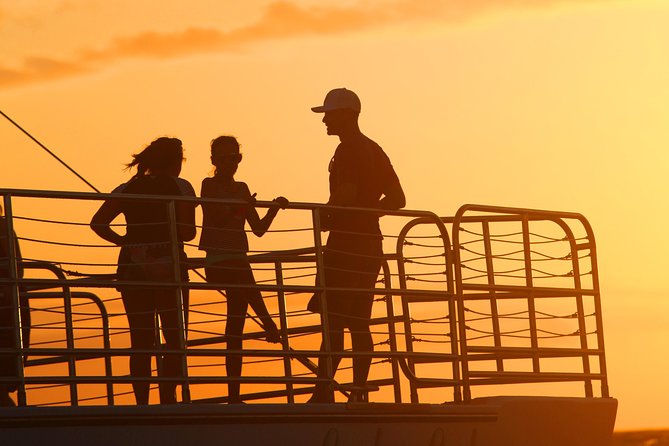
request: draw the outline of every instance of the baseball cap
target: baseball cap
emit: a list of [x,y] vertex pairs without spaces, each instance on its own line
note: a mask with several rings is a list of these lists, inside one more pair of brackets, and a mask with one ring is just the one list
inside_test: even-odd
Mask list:
[[357,95],[352,91],[345,88],[339,88],[329,91],[325,98],[323,105],[310,108],[314,112],[325,112],[333,110],[346,109],[350,109],[359,113],[361,110],[361,102]]

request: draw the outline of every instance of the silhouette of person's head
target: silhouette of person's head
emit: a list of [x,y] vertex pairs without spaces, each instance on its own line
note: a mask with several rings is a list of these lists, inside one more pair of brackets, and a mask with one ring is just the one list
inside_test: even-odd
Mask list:
[[129,169],[135,166],[137,167],[137,172],[136,176],[140,176],[148,174],[165,174],[174,176],[178,176],[181,170],[181,166],[183,161],[183,149],[181,140],[169,137],[160,137],[149,144],[142,152],[133,155],[133,159],[130,163],[126,165]]
[[323,123],[325,123],[328,135],[336,135],[340,137],[345,137],[352,134],[359,133],[358,119],[361,109],[361,102],[357,95],[352,91],[345,88],[339,88],[329,91],[325,98],[323,105],[310,108],[317,113],[324,113]]
[[242,159],[242,155],[240,152],[240,146],[235,137],[224,135],[216,138],[211,142],[211,161],[215,168],[215,176],[220,176],[232,178],[236,172],[239,164]]

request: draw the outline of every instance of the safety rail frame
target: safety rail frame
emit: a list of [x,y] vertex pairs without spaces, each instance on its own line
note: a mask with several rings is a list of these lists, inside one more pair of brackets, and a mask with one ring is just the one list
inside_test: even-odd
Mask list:
[[[583,383],[586,397],[594,397],[593,380],[601,383],[601,397],[609,397],[605,356],[601,301],[599,284],[595,238],[591,225],[584,216],[578,213],[479,205],[465,205],[458,210],[455,216],[443,220],[453,225],[453,246],[460,340],[460,350],[465,400],[471,399],[473,387],[479,385],[561,382],[574,381]],[[505,299],[527,301],[531,347],[502,347],[499,324],[493,324],[494,346],[473,346],[468,343],[466,318],[467,302],[476,300],[489,301],[494,322],[498,323],[497,302]],[[573,282],[572,287],[541,287],[534,284],[529,224],[538,222],[550,222],[558,226],[564,233],[563,241],[569,242],[570,253],[563,259],[571,262]],[[538,342],[538,331],[536,323],[535,303],[540,299],[570,298],[576,301],[575,316],[578,322],[578,334],[580,345],[576,348],[539,347]],[[496,284],[493,263],[494,256],[490,243],[491,236],[490,225],[495,223],[520,223],[522,228],[522,240],[524,285],[508,285]],[[480,224],[485,246],[486,284],[472,284],[463,279],[461,232],[465,224]],[[575,372],[542,372],[540,364],[541,358],[566,358],[570,357],[581,358],[582,370]],[[596,347],[589,347],[584,302],[586,295],[592,298],[594,308]],[[579,259],[579,252],[587,250],[591,268],[592,286],[588,288],[582,286]],[[504,360],[527,358],[532,360],[531,372],[505,371]],[[471,371],[470,367],[475,361],[495,361],[495,370]],[[576,221],[585,233],[586,243],[577,243],[572,229],[568,221]],[[598,362],[599,372],[591,372],[590,357],[595,357]]]
[[[602,396],[608,396],[594,236],[589,224],[580,214],[475,205],[462,206],[454,217],[440,217],[427,211],[383,211],[387,215],[412,219],[401,228],[394,253],[386,253],[382,270],[384,286],[373,289],[374,294],[385,300],[385,317],[373,318],[372,325],[387,325],[390,351],[327,353],[314,350],[292,350],[288,340],[291,335],[320,330],[321,326],[288,327],[286,293],[308,293],[334,291],[362,291],[349,288],[326,288],[322,280],[322,251],[320,214],[323,209],[340,209],[312,203],[291,203],[288,208],[311,212],[314,248],[248,256],[252,262],[274,265],[276,285],[258,284],[254,287],[263,292],[277,292],[282,350],[252,350],[234,351],[205,347],[225,342],[225,336],[196,340],[185,340],[183,317],[179,321],[183,344],[178,351],[146,351],[152,354],[174,353],[182,355],[183,377],[174,378],[111,376],[111,357],[129,355],[129,349],[111,348],[105,304],[89,292],[71,291],[71,287],[110,288],[138,283],[92,278],[69,280],[53,265],[46,266],[57,275],[57,279],[21,279],[17,277],[17,262],[10,262],[10,277],[0,282],[11,285],[14,291],[14,306],[19,306],[18,286],[27,287],[33,299],[63,296],[67,313],[72,298],[85,298],[95,302],[106,321],[105,343],[103,348],[74,349],[71,317],[66,315],[68,339],[66,348],[35,348],[22,346],[18,336],[14,352],[21,355],[61,355],[45,360],[28,360],[26,366],[67,361],[70,373],[67,377],[24,377],[21,366],[19,404],[26,405],[25,384],[59,383],[69,385],[72,406],[77,404],[76,384],[98,383],[107,385],[107,404],[114,405],[113,384],[147,380],[154,383],[161,379],[176,380],[182,384],[183,402],[190,402],[189,384],[238,382],[249,383],[280,383],[286,389],[251,393],[244,396],[249,400],[282,397],[289,403],[295,402],[295,396],[311,392],[309,385],[326,380],[337,390],[345,392],[347,387],[335,382],[331,367],[328,378],[292,376],[291,357],[315,373],[315,364],[308,358],[339,356],[346,359],[364,355],[389,361],[391,369],[391,378],[370,379],[371,384],[391,386],[395,402],[402,402],[402,388],[408,382],[411,403],[418,403],[420,388],[443,387],[453,389],[453,402],[472,400],[472,387],[477,385],[537,382],[584,381],[586,396],[593,396],[592,382],[598,380],[602,383]],[[591,249],[595,289],[542,289],[529,281],[526,287],[511,287],[489,283],[483,286],[463,283],[459,249],[461,224],[484,221],[484,233],[491,222],[520,220],[525,229],[530,221],[549,218],[558,222],[565,218],[577,218],[586,228],[590,242],[573,249]],[[588,348],[586,339],[582,341],[581,349],[543,349],[534,343],[530,349],[503,347],[497,337],[493,348],[481,348],[468,344],[465,310],[467,300],[513,298],[517,295],[524,297],[531,291],[533,299],[561,295],[595,295],[598,348]],[[436,289],[411,288],[407,279],[404,246],[412,230],[422,224],[436,227],[443,248],[444,284]],[[218,357],[242,353],[246,356],[279,357],[283,360],[284,377],[213,377],[189,376],[187,357],[204,356]],[[448,337],[448,351],[415,352],[411,317],[413,303],[441,302],[447,308],[448,320],[444,335]],[[181,201],[226,203],[228,201],[195,198],[0,189],[4,199],[9,239],[13,238],[12,197],[22,197],[96,201],[114,198],[166,201],[171,211],[171,232],[176,246],[174,202]],[[312,285],[288,285],[283,282],[283,264],[292,262],[315,262],[317,282]],[[583,358],[583,373],[542,373],[537,366],[539,358],[552,355],[558,357],[576,356]],[[76,360],[80,357],[102,357],[109,366],[105,377],[76,377]],[[224,285],[197,282],[183,283],[175,263],[175,280],[169,283],[141,282],[142,286],[173,287],[193,290],[218,290]],[[524,374],[503,371],[504,359],[528,356],[533,360],[534,370]],[[446,364],[451,377],[420,375],[415,367],[422,363]],[[496,371],[483,373],[471,370],[472,362],[491,359],[499,365]],[[588,368],[590,355],[599,357],[600,371],[592,374]],[[322,319],[322,329],[326,346],[328,342],[327,318]],[[225,402],[227,397],[213,397],[197,400],[205,402]],[[244,339],[259,338],[261,333],[244,333]],[[34,291],[51,287],[60,288],[63,292]],[[464,215],[471,212],[488,213],[488,217]],[[392,268],[397,270],[397,285],[393,287]],[[257,201],[256,207],[269,207],[273,203]],[[394,296],[400,300],[399,314],[393,302]],[[361,212],[379,212],[371,209],[352,209]],[[39,266],[30,262],[23,262],[27,268]],[[447,223],[453,226],[452,236],[447,229]],[[403,327],[403,333],[397,333],[397,324]],[[189,259],[197,266],[198,260]],[[10,259],[13,254],[10,243]]]

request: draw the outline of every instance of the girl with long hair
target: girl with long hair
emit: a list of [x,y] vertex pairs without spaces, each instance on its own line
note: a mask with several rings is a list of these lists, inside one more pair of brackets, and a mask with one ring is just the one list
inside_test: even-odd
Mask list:
[[[91,228],[102,238],[120,247],[117,275],[119,281],[139,281],[158,282],[175,281],[174,262],[179,262],[182,283],[188,279],[183,242],[194,239],[196,233],[194,203],[175,200],[176,231],[179,259],[172,259],[172,237],[170,233],[170,218],[167,200],[126,200],[114,198],[105,201],[91,220]],[[128,285],[119,286],[128,320],[132,350],[155,350],[159,348],[155,334],[161,328],[167,350],[178,350],[185,339],[185,333],[179,329],[179,319],[185,321],[187,312],[187,293],[182,295],[183,309],[179,306],[179,296],[175,288]],[[192,187],[186,180],[178,178],[184,158],[182,144],[178,138],[161,137],[155,140],[139,153],[134,155],[132,161],[127,165],[128,169],[136,168],[137,172],[129,181],[119,186],[111,193],[176,196],[196,196]],[[151,374],[151,355],[144,352],[130,354],[130,373],[133,378],[149,378]],[[172,354],[160,357],[158,372],[159,376],[173,378],[182,376],[181,356]],[[159,381],[160,404],[176,403],[176,380]],[[137,404],[148,404],[150,389],[149,379],[132,383]],[[126,233],[122,236],[111,227],[112,221],[122,213],[126,219]],[[155,326],[160,319],[160,327]]]

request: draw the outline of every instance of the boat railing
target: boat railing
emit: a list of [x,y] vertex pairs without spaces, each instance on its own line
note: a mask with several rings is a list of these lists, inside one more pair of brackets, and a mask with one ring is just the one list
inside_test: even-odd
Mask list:
[[[509,284],[505,267],[497,269],[500,262],[517,262],[517,253],[502,261],[497,246],[505,243],[491,227],[520,223],[520,239],[528,239],[523,272],[535,274],[533,240],[529,224],[573,218],[572,214],[464,206],[452,219],[423,211],[392,211],[381,219],[384,236],[384,263],[376,289],[371,325],[375,349],[370,353],[353,351],[347,343],[338,372],[322,378],[315,373],[318,358],[338,355],[319,349],[322,338],[328,344],[327,319],[305,310],[313,293],[323,296],[329,291],[362,291],[357,289],[326,287],[321,278],[324,235],[319,217],[326,206],[312,203],[291,203],[262,240],[252,240],[249,256],[262,297],[280,329],[281,343],[266,344],[260,322],[247,313],[243,351],[226,349],[226,284],[205,282],[203,271],[205,260],[195,243],[185,243],[192,280],[183,283],[175,263],[174,280],[161,282],[133,282],[116,280],[117,248],[103,243],[89,230],[88,221],[103,199],[162,200],[174,216],[174,202],[183,200],[201,204],[204,199],[2,189],[9,240],[17,234],[23,257],[18,263],[10,242],[9,277],[0,280],[11,291],[14,310],[29,301],[32,332],[28,343],[16,329],[14,349],[0,349],[0,354],[15,357],[19,371],[19,405],[108,405],[133,403],[131,383],[145,380],[156,386],[160,380],[173,380],[182,385],[181,402],[227,402],[226,384],[237,379],[242,385],[244,401],[304,402],[317,382],[329,382],[344,399],[352,387],[352,358],[367,355],[373,359],[369,382],[369,401],[402,403],[461,401],[477,396],[472,389],[500,384],[524,384],[568,381],[585,383],[585,395],[592,396],[592,381],[601,381],[604,397],[606,380],[594,241],[587,223],[587,242],[568,232],[569,253],[577,262],[592,261],[589,287],[571,277],[570,286],[541,286],[535,278]],[[181,299],[188,294],[188,304],[180,317],[181,346],[169,351],[156,331],[158,350],[137,351],[130,348],[128,325],[118,291],[119,286],[168,287]],[[578,339],[576,346],[543,345],[546,329],[536,324],[556,308],[542,309],[537,301],[575,300],[576,309],[568,318],[554,317],[559,323],[576,320],[579,329],[554,338],[557,342]],[[130,376],[127,363],[130,354],[154,354],[154,376],[147,378]],[[182,376],[167,378],[158,375],[164,353],[181,356]],[[241,378],[225,376],[225,358],[234,354],[244,355],[244,368]],[[476,232],[483,242],[468,240],[466,231]],[[483,256],[465,252],[480,243]],[[578,277],[583,277],[573,260],[564,256]],[[16,327],[21,327],[21,311],[13,311]],[[600,360],[595,371],[588,368],[592,356]],[[176,221],[172,219],[170,225],[176,248]],[[254,204],[259,210],[274,204],[260,201]],[[484,271],[469,277],[463,271]],[[593,336],[597,338],[597,347],[589,347]],[[579,256],[589,244],[588,257]],[[543,363],[558,360],[552,369]],[[518,328],[522,317],[528,328]],[[597,303],[583,303],[586,296]],[[356,212],[379,212],[360,208]],[[208,200],[225,205],[226,200]],[[26,274],[19,278],[21,264]],[[446,226],[453,225],[452,237]]]
[[586,397],[596,396],[593,383],[600,383],[599,396],[608,397],[608,389],[595,238],[590,224],[581,214],[476,205],[468,205],[460,208],[454,217],[445,219],[445,223],[452,224],[454,262],[459,329],[459,348],[463,378],[464,399],[471,399],[472,389],[477,386],[537,383],[558,383],[581,386]]

